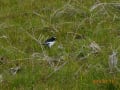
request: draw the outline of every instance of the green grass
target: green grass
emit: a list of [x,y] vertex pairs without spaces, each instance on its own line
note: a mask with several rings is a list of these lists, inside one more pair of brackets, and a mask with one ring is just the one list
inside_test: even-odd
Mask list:
[[[116,72],[110,75],[109,71],[108,58],[113,50],[117,49],[118,53],[118,58],[120,58],[120,53],[119,55],[120,49],[119,47],[120,43],[120,13],[119,6],[112,4],[102,5],[97,7],[92,11],[90,11],[90,8],[97,3],[114,3],[120,2],[120,0],[101,0],[98,2],[95,0],[0,0],[0,37],[5,36],[8,38],[0,38],[0,56],[6,58],[4,59],[5,63],[0,65],[0,75],[3,75],[3,82],[0,82],[0,90],[98,90],[120,90],[120,78],[119,80],[120,72]],[[96,55],[97,54],[92,54],[84,60],[80,60],[82,55],[87,55],[90,51],[89,46],[92,41],[94,41],[101,47],[102,51]],[[54,46],[50,49],[39,44],[40,43],[44,42],[44,40],[52,36],[57,36],[57,41]],[[17,75],[12,75],[9,73],[9,69],[16,66],[17,63],[21,67],[21,71],[16,74]],[[55,67],[52,67],[46,60],[54,60],[58,61],[54,64],[61,67],[58,71],[54,72]],[[108,83],[94,83],[93,80],[112,80],[115,79],[115,83],[106,82]],[[118,66],[120,69],[120,63],[118,59]],[[34,55],[38,52],[38,56]],[[63,67],[62,65],[66,62],[67,62]],[[58,62],[59,58],[62,61]],[[77,39],[76,37],[82,37]],[[36,37],[37,41],[34,39]],[[55,72],[52,74],[50,73]]]

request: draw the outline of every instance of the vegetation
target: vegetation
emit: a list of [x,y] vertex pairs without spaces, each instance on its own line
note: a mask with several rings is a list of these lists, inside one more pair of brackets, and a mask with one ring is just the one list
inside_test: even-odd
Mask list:
[[[120,0],[60,0],[0,0],[0,54],[1,58],[0,63],[0,90],[98,90],[120,90],[120,74],[119,70],[120,66],[119,54],[120,50],[119,46],[120,44],[120,4]],[[117,51],[118,62],[117,65],[118,69],[115,68],[114,68],[112,73],[110,73],[110,67],[108,63],[109,57],[113,51]],[[56,36],[57,40],[54,46],[50,48],[43,46],[42,44],[45,40],[52,36]],[[13,75],[9,69],[20,66],[20,70]],[[97,46],[96,51],[94,53],[95,46]],[[91,43],[93,43],[93,46],[90,47]]]

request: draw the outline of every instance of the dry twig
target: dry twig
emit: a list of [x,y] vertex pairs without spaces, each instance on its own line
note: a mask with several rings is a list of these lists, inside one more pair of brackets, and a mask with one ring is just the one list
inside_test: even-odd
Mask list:
[[117,52],[113,51],[111,55],[109,55],[109,59],[108,62],[110,70],[110,73],[113,73],[113,69],[115,69],[120,72],[120,70],[117,66],[118,59],[117,56]]
[[50,78],[54,73],[58,71],[65,66],[68,62],[67,60],[66,62],[65,62],[60,66],[57,68],[52,72],[48,75],[46,79]]

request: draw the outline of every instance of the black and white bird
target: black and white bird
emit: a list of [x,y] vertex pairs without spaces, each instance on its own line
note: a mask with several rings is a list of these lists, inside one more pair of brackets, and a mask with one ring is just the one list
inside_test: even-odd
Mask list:
[[45,45],[49,47],[50,48],[54,45],[56,41],[56,37],[52,37],[48,39],[44,42],[43,46],[44,45]]

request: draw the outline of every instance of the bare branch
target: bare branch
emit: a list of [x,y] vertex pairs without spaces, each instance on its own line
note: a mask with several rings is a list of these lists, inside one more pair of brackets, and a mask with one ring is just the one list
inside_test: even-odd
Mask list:
[[94,11],[94,10],[100,6],[105,5],[120,5],[120,3],[101,3],[93,5],[90,9],[90,12]]

